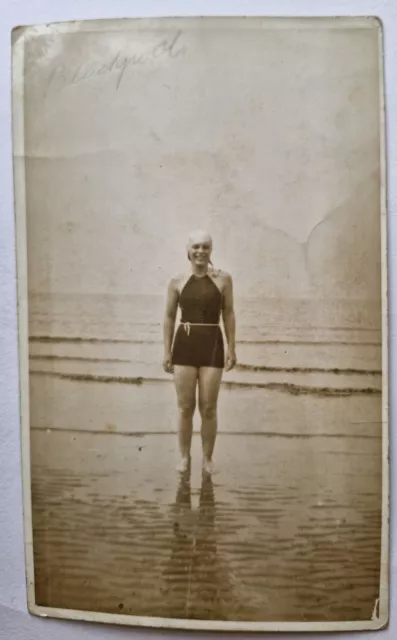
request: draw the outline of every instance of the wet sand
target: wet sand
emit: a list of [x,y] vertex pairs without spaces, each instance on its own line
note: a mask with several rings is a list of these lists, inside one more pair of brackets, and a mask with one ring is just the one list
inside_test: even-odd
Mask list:
[[311,395],[298,396],[278,390],[247,388],[222,389],[219,411],[220,427],[215,456],[218,473],[203,483],[200,468],[200,435],[193,437],[193,464],[191,476],[180,479],[174,470],[177,459],[173,386],[163,382],[134,385],[57,378],[49,374],[32,374],[32,465],[35,574],[37,603],[44,606],[152,616],[251,621],[331,621],[371,619],[378,595],[381,521],[381,426],[379,422],[380,395],[357,395],[326,397]]

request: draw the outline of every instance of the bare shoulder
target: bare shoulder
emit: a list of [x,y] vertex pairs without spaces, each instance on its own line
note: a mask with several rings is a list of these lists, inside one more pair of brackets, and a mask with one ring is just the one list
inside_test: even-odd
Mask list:
[[231,275],[227,272],[223,270],[219,269],[213,269],[210,275],[214,282],[218,287],[222,294],[226,294],[231,287],[232,281]]
[[214,279],[218,279],[224,283],[226,284],[227,283],[232,281],[232,276],[227,272],[221,269],[214,269],[211,275]]
[[182,281],[183,277],[183,275],[181,274],[177,274],[170,279],[169,284],[169,288],[172,290],[178,290],[179,288],[180,282]]
[[172,278],[169,285],[170,288],[179,294],[182,290],[184,286],[189,278],[189,274],[183,273],[179,273]]

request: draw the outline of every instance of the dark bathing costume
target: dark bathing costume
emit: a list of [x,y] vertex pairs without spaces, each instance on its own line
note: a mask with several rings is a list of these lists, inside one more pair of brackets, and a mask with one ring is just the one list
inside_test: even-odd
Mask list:
[[180,324],[175,335],[172,353],[172,364],[197,367],[207,367],[224,368],[224,348],[222,332],[219,325],[222,306],[223,297],[219,289],[208,274],[204,276],[197,276],[193,274],[188,280],[180,293],[179,302],[182,314]]

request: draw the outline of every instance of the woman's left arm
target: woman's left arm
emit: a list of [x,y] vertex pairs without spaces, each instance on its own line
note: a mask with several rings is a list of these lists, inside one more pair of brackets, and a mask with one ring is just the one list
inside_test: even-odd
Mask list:
[[223,320],[228,346],[226,360],[226,364],[225,368],[227,372],[233,369],[236,364],[235,339],[236,323],[235,318],[233,294],[233,284],[231,276],[227,274],[223,295],[223,307],[222,312]]

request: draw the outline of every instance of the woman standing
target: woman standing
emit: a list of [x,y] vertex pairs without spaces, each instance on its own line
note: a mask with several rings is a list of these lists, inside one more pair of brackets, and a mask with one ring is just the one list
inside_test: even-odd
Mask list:
[[[205,231],[196,231],[190,235],[187,248],[188,258],[191,264],[191,272],[187,275],[178,276],[172,279],[168,287],[164,326],[164,370],[174,375],[179,411],[179,445],[181,457],[178,470],[183,473],[188,469],[190,461],[190,453],[197,386],[199,409],[202,421],[201,431],[203,454],[203,470],[208,473],[213,473],[212,459],[217,429],[217,403],[223,368],[229,371],[236,365],[235,344],[235,321],[232,280],[231,275],[211,267],[212,237]],[[222,333],[219,325],[222,314],[227,342],[227,350],[225,359]],[[181,322],[174,337],[175,323],[178,306],[181,310]]]

